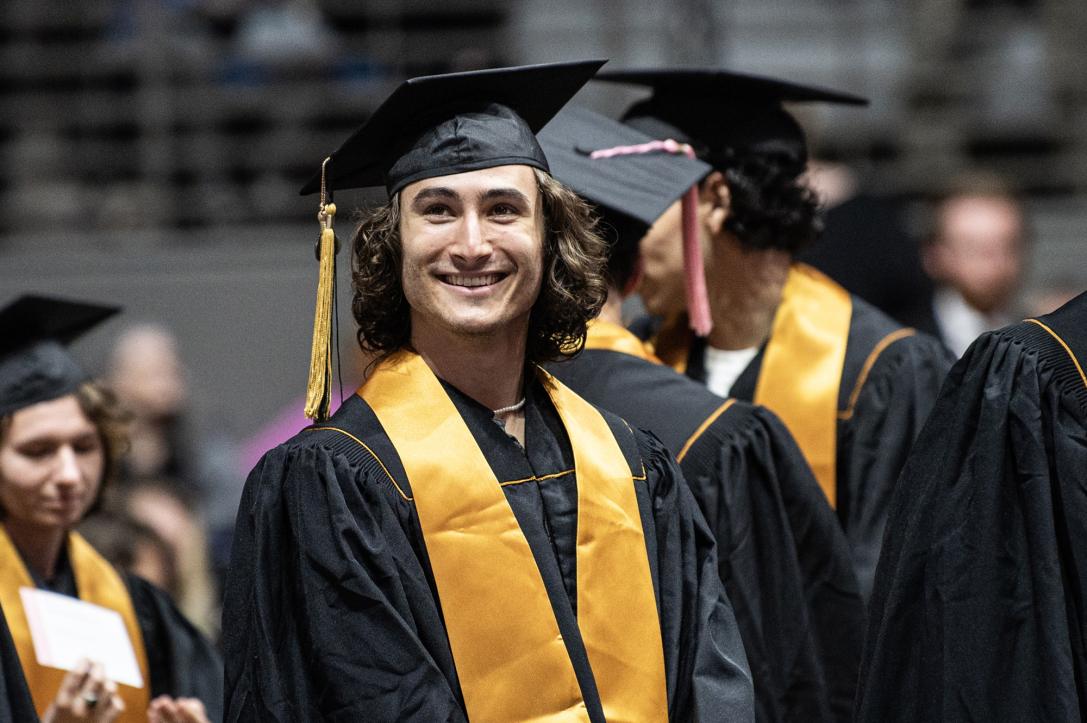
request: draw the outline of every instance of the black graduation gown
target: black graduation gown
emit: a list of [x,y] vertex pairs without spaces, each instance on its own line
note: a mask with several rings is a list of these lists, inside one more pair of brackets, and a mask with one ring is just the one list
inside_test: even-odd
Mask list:
[[[223,720],[223,664],[218,652],[175,606],[168,594],[138,576],[122,573],[122,579],[130,595],[144,643],[150,678],[150,700],[161,695],[199,698],[204,705],[210,720],[214,723]],[[39,588],[78,598],[75,576],[66,554],[61,554],[55,576],[47,583],[29,571]]]
[[679,452],[694,438],[681,462],[682,471],[717,540],[719,572],[735,611],[755,685],[757,720],[764,721],[850,719],[860,659],[864,611],[847,545],[833,512],[790,434],[768,409],[736,401],[703,430],[702,425],[727,401],[667,367],[619,351],[589,348],[574,359],[550,365],[549,370],[584,398],[657,435],[670,449]]
[[38,720],[33,701],[21,669],[21,665],[2,609],[0,609],[0,723],[32,723]]
[[1040,318],[1069,348],[1030,320],[980,337],[952,369],[929,420],[914,447],[895,494],[873,596],[858,705],[859,721],[1035,721],[1087,720],[1087,439],[1087,297],[1082,295],[1054,313]]
[[[932,407],[952,359],[937,340],[919,333],[897,339],[879,351],[878,344],[903,327],[857,296],[852,296],[852,313],[839,392],[836,463],[837,467],[836,512],[848,540],[863,596],[869,596],[880,549],[891,494],[911,446]],[[729,395],[748,401],[754,400],[765,345],[735,381]],[[695,340],[689,351],[686,373],[696,380],[705,382],[704,340]],[[854,404],[850,399],[859,385]]]
[[[409,497],[411,489],[395,449],[366,402],[354,394],[320,430],[307,430],[266,454],[248,478],[239,513],[223,616],[228,721],[464,721],[465,710],[416,511],[392,485],[390,475]],[[647,477],[634,482],[660,611],[670,716],[674,720],[748,720],[753,708],[750,676],[730,605],[718,581],[713,540],[675,463],[657,440],[606,414],[606,418],[634,473]],[[446,384],[446,388],[499,481],[525,480],[502,487],[537,562],[592,720],[603,721],[598,695],[576,622],[576,568],[577,491],[572,452],[562,424],[545,392],[534,382],[527,385],[525,451],[493,421],[491,412]],[[328,427],[346,431],[369,446],[369,452],[353,439]],[[502,691],[506,694],[531,695],[532,691]]]

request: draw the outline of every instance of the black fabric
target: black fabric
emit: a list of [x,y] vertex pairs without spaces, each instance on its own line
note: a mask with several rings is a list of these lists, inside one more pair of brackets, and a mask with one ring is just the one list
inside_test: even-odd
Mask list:
[[[865,613],[847,544],[834,515],[792,437],[767,409],[736,401],[693,440],[680,467],[717,540],[719,573],[733,604],[755,684],[757,720],[764,721],[850,720],[859,664]],[[657,435],[672,450],[679,452],[726,400],[672,370],[625,353],[590,348],[571,361],[552,364],[548,369],[584,398]]]
[[0,608],[0,723],[35,723],[38,719],[32,698],[21,669],[21,665],[2,608]]
[[[223,721],[223,683],[222,660],[213,647],[177,609],[166,593],[139,577],[125,574],[123,580],[132,600],[147,655],[150,678],[150,700],[162,695],[199,698],[203,703],[212,723]],[[58,558],[55,576],[44,582],[28,567],[37,588],[78,598],[75,576],[65,553]],[[24,690],[27,686],[18,666],[9,677],[6,655],[3,650],[4,641],[0,640],[0,660],[5,666],[4,678],[19,679]],[[19,706],[20,694],[16,688],[14,703]],[[4,621],[4,634],[10,636]],[[32,718],[16,718],[16,720],[36,720]]]
[[656,139],[584,108],[566,108],[539,133],[539,140],[547,155],[553,176],[589,201],[651,225],[678,199],[712,170],[708,164],[685,155],[664,150],[596,158],[590,157],[593,152],[623,146],[636,146]]
[[[547,160],[533,135],[549,121],[606,61],[592,60],[471,71],[413,78],[402,83],[343,145],[332,154],[327,177],[327,190],[385,185],[390,196],[414,181],[502,165],[528,165],[547,171]],[[304,195],[321,189],[320,172],[301,189]]]
[[168,595],[150,583],[134,575],[125,575],[124,580],[132,599],[148,656],[152,699],[160,695],[197,698],[203,702],[209,718],[214,723],[223,720],[223,664],[221,656],[195,627],[177,609]]
[[[223,617],[227,721],[465,720],[465,711],[423,539],[403,467],[370,407],[357,395],[347,400],[325,426],[344,430],[361,442],[331,429],[307,430],[265,455],[248,479],[240,508]],[[751,684],[731,608],[717,578],[713,541],[674,462],[654,437],[630,430],[620,419],[606,414],[610,426],[638,478],[635,483],[660,610],[670,712],[672,720],[744,720],[753,708]],[[576,625],[576,479],[568,439],[546,393],[533,383],[527,393],[525,450],[492,421],[492,413],[447,385],[446,389],[500,481],[525,480],[502,487],[534,554],[593,720],[602,720],[599,700]]]
[[[877,572],[858,699],[858,721],[1087,720],[1087,493],[1083,482],[1087,463],[1087,405],[1080,396],[1087,384],[1063,346],[1038,324],[1026,322],[980,336],[953,368],[904,470],[893,500],[883,553]],[[1087,296],[1082,296],[1041,321],[1071,334],[1065,339],[1082,366],[1087,350],[1082,330],[1087,326]]]
[[702,156],[718,157],[724,149],[746,152],[779,154],[792,159],[800,171],[807,158],[807,149],[803,131],[795,120],[782,106],[782,102],[825,102],[855,105],[867,104],[865,99],[850,94],[764,77],[712,68],[665,68],[657,69],[604,71],[598,74],[596,80],[652,87],[653,94],[649,99],[636,103],[625,113],[623,121],[642,132],[661,139],[667,138],[692,143]]
[[64,346],[117,312],[118,308],[49,297],[23,295],[0,310],[0,417],[34,404],[62,397],[74,391],[86,378],[86,374]]
[[[1082,380],[1084,365],[1087,361],[1087,326],[1084,322],[1085,309],[1087,309],[1087,292],[1053,312],[1038,319],[1047,326],[1059,337],[1063,344],[1050,344],[1039,349],[1039,353],[1044,355],[1042,361],[1053,365],[1057,377],[1056,381],[1064,389],[1080,400],[1081,405],[1087,408],[1087,384],[1077,384],[1077,378]],[[1066,359],[1069,349],[1079,366]],[[1068,350],[1064,349],[1064,345],[1069,346]]]
[[[851,549],[862,592],[866,599],[870,594],[891,496],[912,444],[929,413],[953,359],[937,340],[919,332],[890,343],[875,359],[865,375],[865,366],[882,339],[902,328],[875,307],[856,297],[852,297],[853,310],[839,391],[837,437],[836,511]],[[731,387],[730,395],[750,402],[754,397],[765,349],[764,345]],[[689,350],[687,375],[704,383],[704,342],[694,341]],[[851,398],[859,383],[861,388],[854,402]]]

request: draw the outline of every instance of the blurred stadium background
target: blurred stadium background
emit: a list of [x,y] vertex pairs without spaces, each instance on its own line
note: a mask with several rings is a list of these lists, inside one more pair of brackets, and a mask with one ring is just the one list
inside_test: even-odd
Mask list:
[[[176,332],[192,389],[192,418],[201,429],[234,441],[244,438],[303,393],[315,288],[315,199],[298,197],[297,188],[402,78],[488,65],[609,56],[613,68],[658,64],[712,64],[821,84],[870,96],[870,109],[804,110],[817,151],[853,165],[868,187],[922,205],[949,176],[978,165],[1004,173],[1025,196],[1034,238],[1026,292],[1069,282],[1087,286],[1087,250],[1080,238],[1087,219],[1087,19],[1082,0],[912,0],[732,0],[369,0],[5,0],[0,6],[0,282],[4,301],[23,291],[49,292],[120,303],[127,313],[79,349],[100,370],[116,332],[135,321],[159,321]],[[602,112],[616,114],[638,93],[615,87],[589,87],[579,99]],[[357,378],[349,315],[340,304],[346,394]],[[365,200],[361,194],[338,195],[340,237],[349,236],[349,207]]]

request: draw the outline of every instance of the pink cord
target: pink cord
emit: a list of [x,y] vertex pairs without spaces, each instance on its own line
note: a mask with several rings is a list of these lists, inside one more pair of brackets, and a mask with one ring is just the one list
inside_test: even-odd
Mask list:
[[[686,295],[690,328],[700,337],[706,337],[712,328],[712,318],[709,307],[698,220],[698,187],[695,183],[682,197],[682,224]],[[672,153],[682,153],[691,158],[695,158],[695,152],[689,144],[682,144],[672,139],[666,139],[637,144],[598,150],[590,154],[590,159],[602,159],[661,151]]]

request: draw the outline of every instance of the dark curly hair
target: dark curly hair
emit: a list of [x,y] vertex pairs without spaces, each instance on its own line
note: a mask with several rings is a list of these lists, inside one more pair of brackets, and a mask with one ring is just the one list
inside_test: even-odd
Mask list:
[[757,249],[772,249],[785,251],[794,256],[807,245],[816,240],[823,230],[823,221],[819,202],[813,190],[806,186],[801,177],[802,169],[793,158],[780,154],[762,152],[754,153],[726,149],[706,155],[706,160],[723,173],[730,192],[731,204],[725,226],[745,247]]
[[[596,230],[595,220],[589,206],[577,195],[546,173],[536,170],[535,174],[544,214],[544,273],[541,291],[531,311],[526,355],[529,362],[542,363],[574,355],[584,346],[587,322],[598,314],[607,296],[607,286],[605,278],[606,244]],[[384,355],[409,346],[411,335],[410,311],[402,286],[402,264],[399,195],[364,213],[353,238],[352,269],[353,294],[352,313],[358,325],[357,338],[363,351]]]
[[[96,382],[89,381],[81,384],[74,393],[79,406],[89,421],[94,425],[103,448],[103,464],[102,475],[96,499],[88,509],[87,514],[95,511],[100,507],[103,491],[114,482],[121,459],[128,449],[129,445],[128,429],[132,417],[121,405],[114,394],[107,388]],[[0,418],[0,442],[1,444],[12,423],[14,412]],[[0,519],[5,515],[4,511],[0,507]]]

